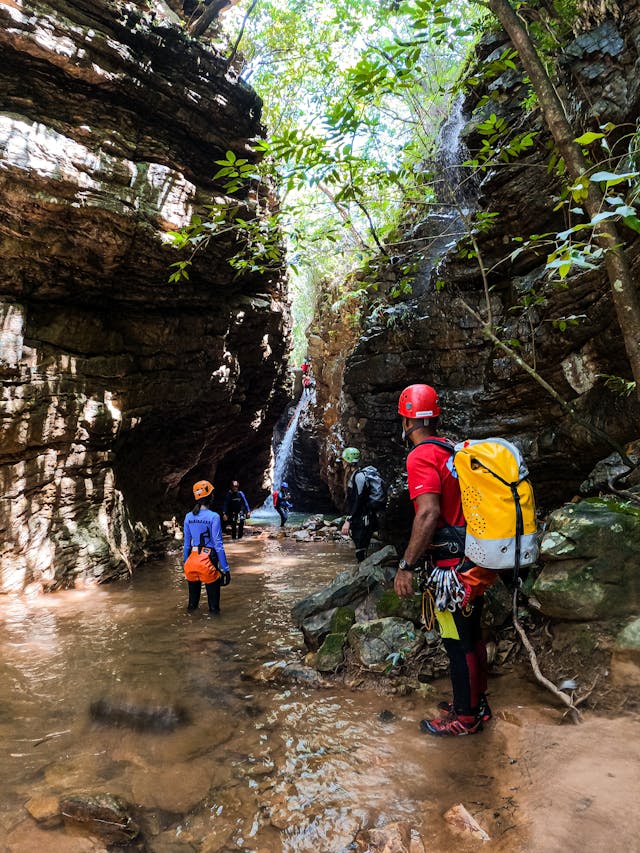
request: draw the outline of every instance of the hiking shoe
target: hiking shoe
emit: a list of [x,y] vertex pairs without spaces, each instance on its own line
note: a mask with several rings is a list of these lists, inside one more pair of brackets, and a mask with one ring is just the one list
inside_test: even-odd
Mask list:
[[438,719],[428,720],[422,720],[420,724],[420,729],[426,733],[438,736],[462,736],[476,733],[482,730],[482,719],[479,717],[458,715],[454,712],[450,712],[447,716]]
[[486,694],[481,694],[479,700],[478,714],[482,721],[483,722],[487,722],[492,719],[492,712],[487,700]]
[[[492,712],[487,700],[486,694],[481,694],[478,709],[478,716],[481,718],[482,722],[487,722],[492,719]],[[444,717],[453,712],[453,703],[442,701],[437,706],[439,710],[445,712]]]

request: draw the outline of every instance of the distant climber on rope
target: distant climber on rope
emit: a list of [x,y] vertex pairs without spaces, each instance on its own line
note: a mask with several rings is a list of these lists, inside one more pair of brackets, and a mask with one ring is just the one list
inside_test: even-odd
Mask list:
[[230,488],[225,497],[223,503],[223,522],[229,522],[231,526],[231,534],[233,540],[242,538],[243,536],[245,519],[250,518],[251,514],[250,507],[244,492],[239,489],[239,482],[235,480],[231,482]]
[[386,501],[386,495],[382,479],[375,466],[357,467],[361,459],[361,452],[356,447],[348,447],[343,450],[341,458],[345,464],[349,479],[346,487],[348,514],[341,531],[344,536],[350,535],[354,542],[356,561],[361,563],[365,558],[373,534],[378,527],[377,510],[384,508]]
[[311,396],[315,383],[315,381],[310,375],[306,374],[302,377],[303,393],[308,396]]
[[230,571],[223,544],[220,516],[210,508],[213,497],[214,486],[208,481],[202,480],[194,483],[193,490],[196,504],[184,518],[184,570],[188,585],[188,604],[187,611],[191,613],[198,608],[201,592],[201,583],[205,584],[210,615],[220,614],[220,588],[230,583]]
[[291,496],[287,482],[282,481],[279,490],[273,492],[273,498],[274,506],[279,515],[281,520],[280,527],[283,528],[287,520],[289,513],[292,509]]

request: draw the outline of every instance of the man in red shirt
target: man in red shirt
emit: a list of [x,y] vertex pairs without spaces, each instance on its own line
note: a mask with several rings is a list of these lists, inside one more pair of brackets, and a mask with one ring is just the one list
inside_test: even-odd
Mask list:
[[408,489],[415,511],[411,535],[395,578],[394,587],[398,595],[406,597],[414,594],[412,573],[426,556],[431,573],[428,581],[436,600],[436,616],[445,649],[449,658],[454,701],[438,706],[446,713],[440,718],[422,721],[421,729],[430,734],[447,736],[472,734],[481,730],[483,722],[492,717],[486,699],[487,675],[487,654],[481,631],[481,617],[484,591],[495,582],[496,573],[474,565],[464,556],[464,518],[457,475],[453,463],[453,445],[444,438],[436,438],[441,410],[436,391],[429,385],[417,384],[405,388],[399,399],[398,412],[402,419],[403,435],[413,446],[407,458]]

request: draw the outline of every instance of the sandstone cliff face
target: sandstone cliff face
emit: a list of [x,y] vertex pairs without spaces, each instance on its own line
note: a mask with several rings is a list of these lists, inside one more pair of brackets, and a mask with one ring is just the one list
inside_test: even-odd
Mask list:
[[[463,298],[473,309],[484,308],[482,282],[477,262],[459,257],[454,233],[462,230],[445,204],[439,215],[413,225],[407,238],[423,240],[424,259],[417,274],[411,298],[363,317],[355,332],[352,318],[321,309],[309,347],[318,383],[317,417],[323,422],[325,468],[333,496],[340,505],[343,493],[341,468],[334,461],[344,445],[357,445],[397,485],[386,518],[386,538],[400,539],[409,519],[398,477],[404,458],[396,409],[399,392],[409,383],[426,382],[440,389],[444,408],[443,430],[455,437],[499,435],[519,440],[529,460],[539,502],[545,507],[572,497],[596,459],[611,451],[565,417],[560,407],[511,361],[501,355],[483,338],[478,325],[462,304]],[[570,278],[568,289],[549,286],[544,273],[545,249],[510,260],[514,237],[562,230],[566,225],[553,208],[560,184],[547,167],[546,131],[538,113],[526,117],[526,126],[539,131],[534,152],[504,168],[488,171],[476,187],[475,209],[500,214],[488,233],[478,235],[485,267],[490,270],[492,312],[504,339],[519,338],[525,358],[590,421],[622,443],[637,436],[640,413],[636,397],[617,397],[605,388],[597,374],[630,375],[603,270],[589,270]],[[562,64],[577,127],[591,127],[607,122],[635,122],[640,106],[640,17],[636,3],[627,2],[617,20],[608,18],[598,29],[581,35],[566,51]],[[505,117],[511,128],[521,128],[524,114],[521,104],[527,93],[520,73],[509,72],[466,100],[461,138],[472,151],[479,146],[477,124],[492,113]],[[504,35],[485,40],[479,52],[479,63],[498,57],[507,44]],[[573,315],[582,318],[563,333],[557,332],[552,321]],[[383,292],[398,274],[390,264],[378,283]],[[545,296],[546,302],[523,307],[534,289]],[[633,266],[640,272],[637,242],[629,250]],[[446,284],[443,290],[436,289],[438,279]],[[443,251],[442,240],[454,243]]]
[[269,456],[272,425],[283,408],[289,319],[283,273],[236,276],[226,261],[235,250],[233,239],[214,241],[196,258],[189,282],[168,285],[168,265],[177,258],[163,246],[163,232],[187,223],[205,201],[225,195],[212,177],[227,149],[250,158],[249,143],[261,134],[259,97],[230,73],[221,57],[162,19],[146,20],[134,4],[89,0],[16,3],[0,2],[0,85],[5,95],[0,114],[0,375],[2,386],[0,462],[0,589],[21,589],[35,580],[46,588],[74,585],[88,579],[105,580],[133,569],[162,518],[184,512],[191,503],[190,484],[203,476],[216,481],[220,494],[234,473],[256,497]]

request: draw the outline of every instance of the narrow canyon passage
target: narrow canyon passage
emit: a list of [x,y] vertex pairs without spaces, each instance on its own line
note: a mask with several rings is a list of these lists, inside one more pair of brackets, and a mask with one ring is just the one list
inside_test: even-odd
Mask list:
[[[353,563],[353,552],[345,545],[248,538],[226,545],[234,580],[222,593],[222,616],[188,613],[179,552],[142,568],[130,583],[27,599],[6,597],[2,603],[0,653],[0,836],[7,853],[25,853],[39,849],[69,853],[106,850],[105,842],[67,827],[41,828],[25,810],[27,802],[65,795],[110,792],[132,803],[149,851],[253,851],[337,853],[348,850],[360,828],[409,819],[431,851],[477,849],[478,841],[455,838],[441,816],[453,805],[462,802],[492,837],[485,850],[555,850],[586,833],[580,846],[595,851],[618,820],[603,807],[614,801],[619,815],[628,800],[626,833],[634,831],[631,819],[639,726],[633,721],[590,720],[581,727],[558,727],[559,714],[536,687],[513,674],[491,680],[492,704],[502,710],[480,736],[450,740],[430,739],[418,732],[418,722],[446,693],[447,683],[439,684],[431,702],[416,696],[401,697],[331,685],[317,689],[294,681],[278,684],[248,677],[268,661],[302,661],[301,635],[288,618],[291,605]],[[171,731],[137,731],[92,721],[89,706],[98,700],[185,707],[189,721]],[[544,821],[545,803],[561,783],[566,808],[554,811],[556,825]],[[572,775],[571,754],[577,738],[590,738],[593,747]],[[535,830],[540,843],[530,843]]]

